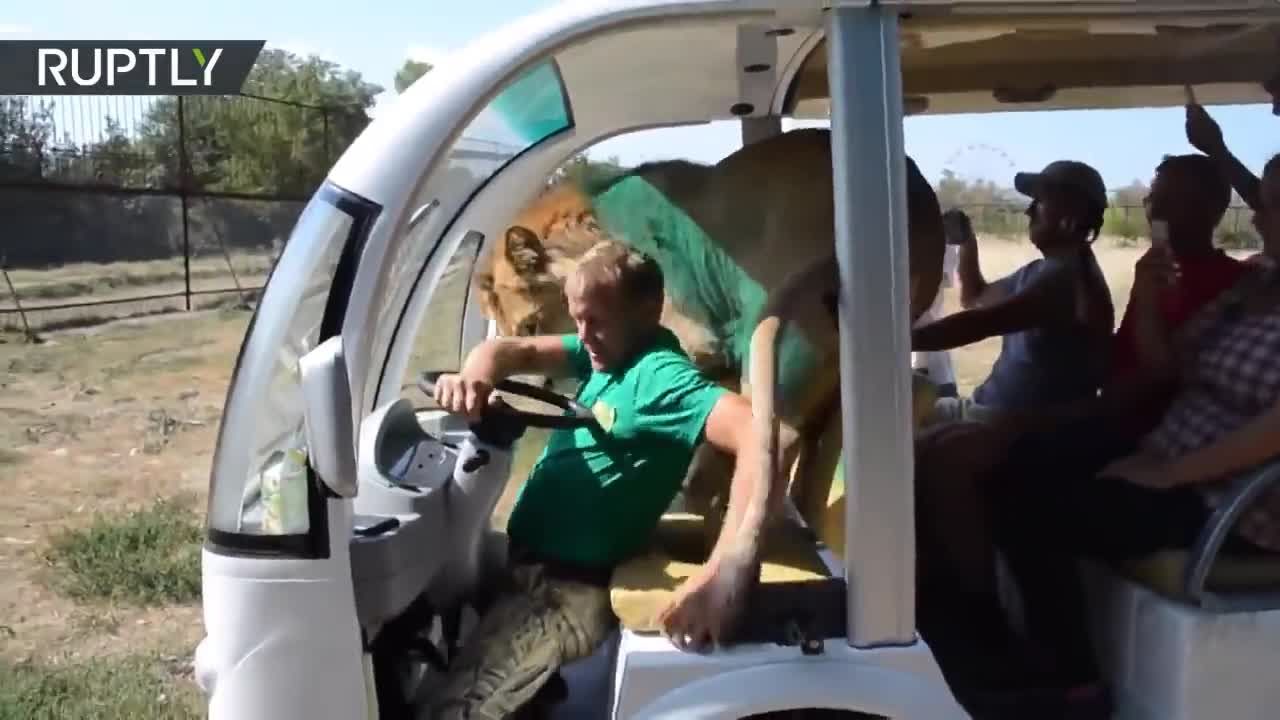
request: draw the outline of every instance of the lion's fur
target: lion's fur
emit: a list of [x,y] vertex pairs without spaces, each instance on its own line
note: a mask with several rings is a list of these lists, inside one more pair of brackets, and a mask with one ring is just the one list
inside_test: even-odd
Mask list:
[[[524,209],[481,262],[476,275],[482,306],[504,335],[574,331],[561,288],[577,257],[609,231],[598,222],[591,199],[611,183],[638,176],[657,189],[698,225],[753,280],[768,292],[767,312],[782,313],[825,355],[836,351],[837,326],[832,315],[832,300],[838,284],[834,254],[834,197],[830,132],[822,129],[794,130],[742,148],[711,167],[680,160],[647,163],[593,188],[566,182],[546,190]],[[908,157],[908,213],[911,317],[913,321],[931,304],[941,282],[944,245],[940,210],[935,192]],[[696,363],[708,371],[742,383],[742,392],[750,394],[743,367],[718,367],[724,360],[723,344],[729,341],[693,319],[669,293],[662,322],[673,330]],[[785,424],[801,430],[823,412],[838,385],[838,362],[820,362],[818,377],[808,377],[797,387],[783,388],[777,407]]]

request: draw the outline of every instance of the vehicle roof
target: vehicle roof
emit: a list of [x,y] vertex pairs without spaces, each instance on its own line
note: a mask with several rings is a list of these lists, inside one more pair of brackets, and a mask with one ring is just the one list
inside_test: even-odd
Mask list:
[[[1259,83],[1280,69],[1280,1],[1222,0],[1211,2],[1175,2],[1151,0],[992,2],[986,0],[886,1],[907,8],[899,23],[904,96],[909,114],[923,114],[1031,110],[1177,106],[1185,103],[1184,83],[1193,85],[1199,102],[1206,104],[1260,103],[1271,100]],[[817,38],[807,46],[785,90],[782,112],[800,117],[826,117],[829,103],[825,40]]]
[[[450,146],[445,138],[462,129],[440,119],[474,115],[491,96],[542,58],[554,58],[573,128],[543,144],[562,156],[620,134],[648,128],[771,116],[826,119],[829,106],[823,10],[835,0],[578,0],[558,4],[494,29],[455,52],[393,101],[397,109],[358,139],[330,173],[353,190],[383,201],[406,194],[420,180],[417,159],[389,167],[373,158],[403,157],[406,146],[426,154]],[[909,114],[1178,106],[1184,103],[1183,83],[1193,83],[1201,104],[1268,103],[1262,84],[1280,65],[1280,0],[1005,0],[879,0],[898,9],[906,109]]]
[[[1094,0],[1089,2],[1058,0],[881,0],[898,7],[904,102],[907,114],[930,114],[1183,106],[1185,84],[1191,84],[1204,105],[1270,103],[1261,83],[1280,68],[1280,0]],[[820,120],[829,117],[828,73],[822,10],[831,0],[618,0],[616,4],[566,3],[519,27],[574,28],[570,33],[609,28],[591,39],[570,40],[557,48],[556,55],[580,130],[587,136],[691,122],[778,115]],[[507,39],[476,48],[486,52]]]

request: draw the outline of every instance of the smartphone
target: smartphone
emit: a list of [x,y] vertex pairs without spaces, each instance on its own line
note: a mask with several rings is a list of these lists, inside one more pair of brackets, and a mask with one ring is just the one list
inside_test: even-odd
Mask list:
[[1157,248],[1167,252],[1169,248],[1169,229],[1167,221],[1155,219],[1150,221],[1151,237],[1151,243],[1153,248]]
[[942,214],[946,244],[952,245],[961,245],[967,242],[972,232],[971,224],[967,216],[962,211],[952,210]]
[[1152,247],[1162,253],[1170,260],[1172,273],[1166,279],[1166,283],[1171,284],[1178,283],[1180,276],[1180,269],[1170,250],[1169,241],[1169,229],[1167,221],[1154,219],[1150,221],[1151,231]]

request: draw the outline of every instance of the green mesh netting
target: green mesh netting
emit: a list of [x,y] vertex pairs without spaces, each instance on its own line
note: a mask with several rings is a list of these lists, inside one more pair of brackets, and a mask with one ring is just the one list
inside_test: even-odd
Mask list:
[[[673,301],[686,315],[710,328],[724,342],[728,359],[745,374],[749,357],[750,338],[766,299],[766,292],[682,210],[643,177],[629,176],[593,197],[593,206],[598,222],[614,237],[652,256],[662,269],[667,290]],[[798,332],[785,332],[782,340],[778,360],[780,385],[784,388],[793,388],[812,372],[816,359],[811,344]]]

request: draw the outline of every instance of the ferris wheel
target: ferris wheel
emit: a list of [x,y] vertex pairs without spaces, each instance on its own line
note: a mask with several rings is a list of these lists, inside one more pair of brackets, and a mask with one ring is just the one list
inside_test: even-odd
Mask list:
[[1000,147],[984,143],[971,143],[960,148],[949,155],[944,162],[944,168],[951,171],[959,178],[966,180],[984,180],[993,182],[998,185],[1011,184],[1012,176],[1017,170],[1017,165],[1011,156]]

